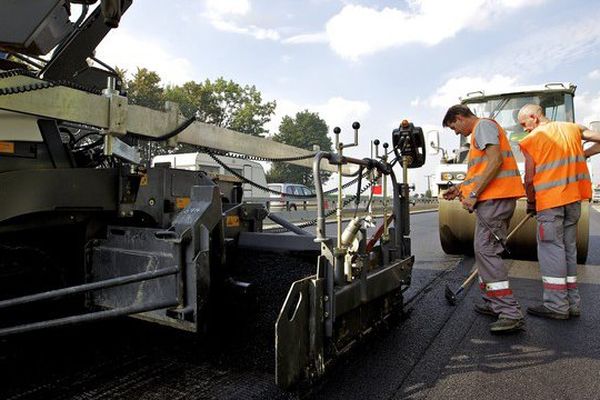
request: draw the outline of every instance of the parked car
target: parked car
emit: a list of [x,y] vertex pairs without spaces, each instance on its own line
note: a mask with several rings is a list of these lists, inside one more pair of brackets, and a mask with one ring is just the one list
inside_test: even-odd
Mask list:
[[304,185],[291,183],[272,183],[268,184],[269,189],[279,192],[282,194],[270,193],[270,199],[267,203],[267,207],[271,210],[275,211],[280,210],[294,211],[299,210],[311,210],[316,209],[316,200],[314,197],[310,198],[306,197],[292,197],[295,196],[310,196],[314,195],[314,191]]

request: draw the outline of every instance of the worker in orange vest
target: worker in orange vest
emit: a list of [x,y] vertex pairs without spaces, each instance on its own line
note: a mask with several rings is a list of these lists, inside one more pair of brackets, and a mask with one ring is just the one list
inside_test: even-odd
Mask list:
[[494,333],[504,333],[520,330],[524,325],[523,315],[510,287],[508,279],[508,270],[501,257],[503,250],[502,244],[497,241],[495,236],[505,241],[509,223],[516,205],[516,199],[526,195],[514,157],[504,129],[492,119],[477,118],[466,105],[456,105],[449,108],[443,120],[443,125],[466,137],[471,136],[468,158],[468,169],[466,177],[462,184],[450,187],[443,195],[445,199],[452,200],[459,196],[464,208],[470,212],[476,211],[477,220],[474,241],[475,258],[478,267],[483,304],[475,304],[475,312],[498,317],[496,321],[490,324],[490,330]]
[[576,238],[577,223],[581,213],[581,201],[591,199],[592,195],[591,181],[585,158],[597,152],[594,148],[583,151],[582,140],[600,142],[600,133],[591,131],[581,125],[565,122],[553,122],[546,118],[541,106],[534,104],[527,104],[521,108],[518,118],[521,125],[529,134],[521,140],[520,145],[525,158],[526,169],[525,182],[528,200],[528,211],[536,213],[538,257],[543,281],[543,304],[528,307],[527,312],[536,316],[555,319],[567,319],[580,316],[580,295],[577,287]]

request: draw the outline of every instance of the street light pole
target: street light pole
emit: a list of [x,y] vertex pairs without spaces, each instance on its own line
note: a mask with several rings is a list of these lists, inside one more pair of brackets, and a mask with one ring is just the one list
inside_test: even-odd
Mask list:
[[425,176],[427,179],[427,184],[428,188],[427,192],[431,195],[432,191],[431,193],[430,183],[430,179],[435,176],[435,174],[431,174],[429,175],[425,175]]

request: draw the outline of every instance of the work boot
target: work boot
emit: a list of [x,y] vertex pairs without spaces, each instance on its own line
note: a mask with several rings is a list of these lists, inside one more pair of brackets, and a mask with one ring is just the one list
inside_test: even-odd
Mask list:
[[518,331],[523,329],[525,323],[523,318],[515,319],[511,319],[503,317],[499,317],[497,320],[489,325],[491,333],[510,333]]
[[571,307],[569,311],[569,317],[580,317],[581,313],[581,311],[579,307]]
[[528,307],[527,312],[532,315],[545,318],[561,320],[565,320],[569,319],[569,313],[560,313],[552,311],[542,304],[536,306]]
[[498,317],[499,314],[493,311],[490,305],[485,303],[481,304],[475,303],[474,306],[474,311],[480,314],[496,317]]

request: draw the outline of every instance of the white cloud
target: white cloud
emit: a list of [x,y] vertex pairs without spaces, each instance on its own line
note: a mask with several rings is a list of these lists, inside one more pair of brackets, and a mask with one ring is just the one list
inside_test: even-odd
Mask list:
[[208,12],[215,15],[223,15],[227,14],[244,15],[250,11],[251,7],[249,0],[206,0],[206,7]]
[[500,0],[500,5],[509,8],[519,8],[527,6],[543,4],[544,0]]
[[331,130],[336,126],[342,127],[343,131],[350,129],[352,122],[363,119],[370,112],[370,106],[368,102],[357,100],[350,100],[339,97],[332,97],[324,103],[318,104],[299,104],[287,99],[278,99],[277,104],[276,115],[269,124],[268,128],[271,134],[277,133],[282,118],[287,115],[291,117],[295,117],[296,113],[306,110],[319,113],[319,115],[327,124]]
[[575,99],[575,113],[577,121],[585,125],[589,125],[592,121],[600,121],[600,93],[598,93],[594,96],[587,93],[583,93],[585,94],[576,95],[574,99]]
[[211,19],[212,26],[219,30],[227,32],[249,35],[257,39],[261,40],[266,39],[275,40],[279,40],[280,36],[278,32],[272,29],[268,29],[262,28],[252,25],[245,26],[241,26],[236,23],[231,21],[227,21],[220,19]]
[[215,29],[226,32],[248,35],[260,40],[268,39],[269,40],[280,40],[280,33],[273,29],[264,28],[251,24],[244,23],[244,18],[251,12],[251,5],[249,0],[206,0],[206,13],[202,15],[208,19]]
[[600,26],[597,22],[598,14],[584,19],[580,19],[576,25],[568,22],[550,29],[537,32],[516,42],[507,45],[501,48],[495,49],[493,56],[487,56],[479,60],[472,60],[469,66],[453,73],[464,75],[480,75],[484,70],[488,74],[498,73],[502,74],[523,76],[536,75],[553,70],[558,66],[584,59],[590,60],[598,54],[600,39]]
[[327,40],[332,50],[342,57],[352,60],[390,48],[412,43],[418,43],[430,46],[435,45],[474,25],[482,26],[489,17],[520,8],[542,3],[547,0],[456,0],[450,1],[428,0],[404,0],[408,5],[408,10],[390,7],[379,9],[365,6],[349,4],[343,7],[341,11],[327,22],[324,33],[314,33],[294,36],[286,40],[286,43],[312,43]]
[[595,69],[588,74],[588,78],[595,80],[600,79],[600,69]]
[[420,98],[421,97],[418,97],[410,101],[410,105],[413,107],[418,107],[422,102]]
[[153,39],[148,36],[135,35],[128,32],[125,28],[121,27],[120,29],[111,31],[103,42],[98,46],[97,53],[99,59],[111,65],[126,69],[131,74],[135,73],[137,67],[143,67],[156,72],[163,80],[162,84],[179,84],[193,79],[192,75],[193,67],[192,63],[185,58],[176,56],[168,52],[169,45]]
[[517,78],[500,75],[495,75],[490,78],[489,77],[475,76],[471,77],[467,76],[452,78],[447,81],[440,87],[436,91],[425,103],[432,107],[441,107],[446,108],[459,102],[459,97],[464,97],[467,93],[476,91],[493,92],[503,91],[509,88],[514,88],[517,84]]
[[288,44],[293,44],[316,43],[328,43],[328,37],[326,33],[322,32],[319,33],[304,34],[293,36],[283,40],[282,42]]

